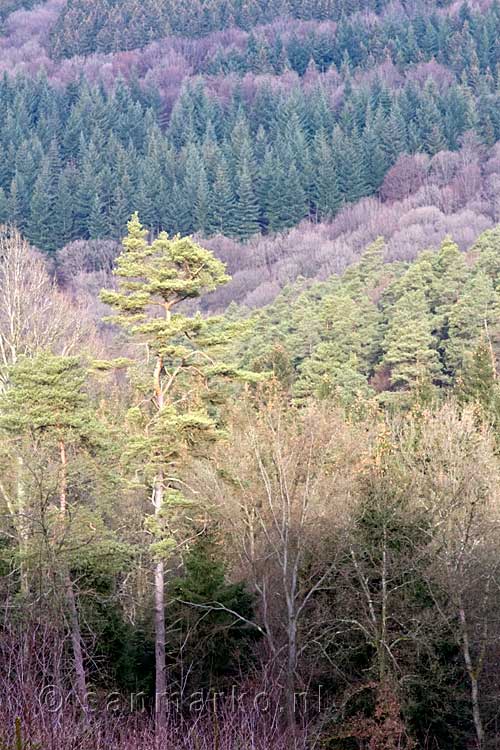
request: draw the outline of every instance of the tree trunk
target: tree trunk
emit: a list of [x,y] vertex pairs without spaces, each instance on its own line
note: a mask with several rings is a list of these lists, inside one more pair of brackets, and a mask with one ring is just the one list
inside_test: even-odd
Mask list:
[[479,697],[479,683],[477,671],[474,667],[471,656],[466,614],[462,601],[460,599],[459,606],[459,615],[462,632],[462,646],[464,659],[471,686],[471,700],[473,717],[476,735],[477,746],[478,750],[482,750],[484,746],[484,732],[481,715]]
[[18,519],[17,528],[19,541],[20,563],[20,576],[21,590],[24,595],[29,595],[29,582],[27,568],[28,534],[28,524],[26,502],[26,494],[24,480],[24,462],[22,456],[17,456],[17,476],[16,480],[17,508],[17,515]]
[[28,519],[28,510],[26,500],[26,493],[24,479],[24,462],[22,456],[16,456],[16,468],[15,491],[11,494],[0,478],[0,493],[3,497],[8,511],[11,516],[13,525],[17,536],[17,543],[19,555],[19,568],[21,593],[26,597],[29,593],[29,582],[27,560],[29,548],[29,543],[30,525]]
[[[166,698],[166,648],[165,625],[164,560],[157,560],[155,564],[154,587],[155,631],[155,722],[157,734],[165,728],[166,722],[165,702]],[[158,469],[155,479],[153,498],[153,503],[156,517],[160,514],[163,508],[164,492],[164,479],[162,470]],[[164,396],[161,386],[161,374],[163,367],[163,359],[158,356],[154,376],[154,385],[158,411],[162,411],[164,407]]]
[[166,656],[165,633],[165,622],[164,611],[165,607],[164,594],[164,565],[163,561],[157,561],[155,567],[155,669],[156,673],[155,678],[155,720],[157,731],[164,729],[166,722],[165,702],[166,694]]
[[[76,693],[81,706],[86,714],[88,710],[88,696],[83,654],[82,641],[78,612],[74,588],[69,571],[65,568],[64,575],[66,600],[69,616],[69,621],[73,653],[73,663]],[[65,443],[62,439],[59,444],[60,452],[60,480],[59,497],[60,505],[59,509],[63,528],[67,509],[67,460]]]
[[297,624],[294,616],[289,620],[288,627],[288,646],[286,680],[286,696],[287,726],[293,732],[295,729],[296,723],[295,686],[295,673],[297,666]]
[[386,649],[387,645],[387,623],[388,601],[388,587],[387,582],[388,578],[387,563],[387,529],[384,524],[383,535],[382,570],[381,581],[382,595],[380,619],[380,625],[379,636],[377,644],[378,659],[379,677],[379,681],[381,685],[385,682],[387,675],[387,665],[386,661],[387,657]]
[[66,572],[65,577],[66,597],[69,614],[69,618],[73,653],[75,684],[76,692],[81,706],[86,714],[88,711],[88,699],[87,686],[83,654],[81,633],[75,595],[72,581],[69,573]]

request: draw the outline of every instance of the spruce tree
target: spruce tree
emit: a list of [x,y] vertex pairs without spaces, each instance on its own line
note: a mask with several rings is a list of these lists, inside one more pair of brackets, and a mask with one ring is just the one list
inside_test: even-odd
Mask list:
[[88,219],[88,228],[89,238],[93,240],[102,239],[109,236],[109,230],[107,218],[103,209],[102,199],[99,190],[96,190],[93,195],[90,206],[90,211]]
[[75,200],[75,210],[74,223],[75,231],[79,237],[85,238],[89,238],[89,220],[97,189],[97,180],[96,169],[97,157],[93,149],[89,149],[89,153],[85,155],[83,163],[79,173],[78,185]]
[[7,222],[9,210],[8,205],[8,200],[4,190],[0,186],[0,224]]
[[74,215],[75,208],[74,201],[74,193],[75,177],[74,170],[68,168],[60,175],[57,186],[55,206],[55,244],[57,248],[61,248],[73,239]]
[[214,231],[229,236],[234,236],[237,229],[235,219],[235,197],[230,174],[226,160],[223,156],[217,166],[213,188]]
[[278,215],[279,229],[287,229],[294,226],[307,216],[308,209],[305,191],[302,186],[301,179],[296,165],[292,163],[289,167],[287,173],[284,169],[280,174],[283,181],[281,185],[280,196],[281,205]]
[[395,102],[392,107],[389,117],[385,120],[384,127],[381,136],[381,147],[385,155],[388,165],[393,165],[399,155],[403,153],[407,150],[407,146],[406,125],[400,109],[399,104]]
[[210,236],[213,232],[215,226],[212,196],[209,185],[205,168],[202,162],[199,172],[198,186],[196,198],[195,211],[195,217],[196,229],[206,236]]
[[314,182],[315,186],[313,201],[316,211],[318,219],[330,219],[334,217],[340,207],[341,201],[337,175],[332,150],[325,132],[322,128],[318,133],[315,138],[313,146]]
[[258,221],[259,211],[257,201],[254,193],[251,174],[248,164],[244,162],[239,171],[237,179],[237,199],[234,216],[237,229],[237,236],[243,241],[247,240],[259,232],[259,226]]
[[54,212],[56,201],[56,196],[53,190],[53,184],[50,173],[50,166],[48,160],[45,159],[38,177],[35,184],[31,200],[30,209],[30,216],[26,232],[26,234],[31,243],[42,250],[53,250],[56,248],[55,241],[55,219]]
[[23,209],[23,199],[22,201],[23,187],[22,182],[20,177],[16,176],[12,180],[8,197],[7,206],[8,221],[22,231],[25,225],[25,220],[26,214]]

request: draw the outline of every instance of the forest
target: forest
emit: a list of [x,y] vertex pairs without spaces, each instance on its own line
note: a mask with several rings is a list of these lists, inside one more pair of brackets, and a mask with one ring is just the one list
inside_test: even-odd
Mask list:
[[500,20],[499,2],[344,0],[4,0],[0,19],[0,750],[499,750],[500,736]]

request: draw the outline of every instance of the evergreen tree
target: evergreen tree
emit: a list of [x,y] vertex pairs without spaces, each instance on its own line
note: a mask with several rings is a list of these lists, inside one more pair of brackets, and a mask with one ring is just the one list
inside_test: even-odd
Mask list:
[[483,335],[476,348],[465,357],[462,370],[457,382],[457,396],[463,403],[477,403],[483,410],[484,414],[488,420],[497,421],[500,416],[500,393],[496,377],[496,368],[490,343]]
[[74,216],[75,207],[74,203],[75,187],[74,170],[69,169],[65,169],[59,178],[57,186],[57,192],[54,210],[55,214],[55,226],[54,230],[55,234],[55,244],[56,248],[60,248],[67,244],[73,238]]
[[227,164],[223,157],[217,167],[213,188],[214,212],[214,231],[233,237],[237,230],[235,220],[235,197]]
[[208,236],[213,233],[215,227],[214,210],[211,193],[204,164],[202,163],[199,173],[199,178],[195,209],[195,214],[196,228],[206,236]]
[[237,200],[234,214],[234,218],[237,235],[243,242],[258,233],[259,229],[258,219],[259,211],[257,201],[253,189],[251,173],[248,164],[244,161],[238,174],[237,183]]
[[[143,376],[144,383],[138,394],[138,406],[130,417],[138,428],[131,432],[128,459],[142,472],[146,485],[152,485],[155,516],[149,527],[157,539],[152,549],[155,560],[155,590],[156,720],[159,730],[165,726],[166,659],[164,583],[164,566],[174,541],[171,530],[177,523],[172,519],[187,502],[181,491],[179,471],[186,456],[199,450],[202,444],[218,437],[217,418],[209,410],[211,388],[218,377],[236,375],[234,369],[207,355],[207,349],[215,349],[228,333],[211,334],[211,322],[199,316],[191,317],[177,311],[178,305],[187,299],[195,299],[228,281],[223,264],[189,238],[176,237],[170,240],[164,232],[149,246],[145,238],[146,233],[135,214],[129,225],[128,237],[124,241],[124,250],[117,260],[115,273],[119,281],[117,290],[102,291],[102,300],[117,310],[113,320],[138,340],[147,343],[149,353]],[[145,389],[151,393],[151,401],[144,401]]]
[[[26,357],[18,359],[10,372],[10,386],[2,396],[0,407],[0,429],[11,436],[19,445],[18,454],[22,456],[22,444],[28,437],[33,441],[32,446],[35,451],[48,453],[49,461],[57,465],[57,477],[56,481],[58,505],[52,527],[44,533],[51,533],[54,549],[59,551],[58,566],[50,575],[60,576],[66,604],[73,655],[73,669],[76,692],[81,706],[84,710],[88,709],[87,681],[82,634],[77,602],[76,587],[71,574],[71,567],[74,563],[71,548],[78,548],[78,539],[72,539],[68,542],[71,518],[69,511],[70,498],[78,493],[73,485],[82,467],[76,468],[75,463],[83,452],[102,451],[106,446],[104,428],[97,423],[90,407],[89,399],[85,391],[86,372],[77,358],[56,356],[45,352],[32,359]],[[71,515],[79,512],[75,507]]]
[[320,130],[315,138],[313,149],[314,149],[314,169],[315,189],[313,198],[313,202],[319,219],[330,219],[334,217],[340,206],[341,200],[333,155],[324,130]]
[[0,186],[0,224],[5,223],[8,219],[9,211],[8,200],[4,190]]
[[[216,540],[208,534],[203,534],[185,556],[183,576],[172,581],[169,588],[173,599],[168,618],[170,625],[170,640],[174,639],[178,650],[183,653],[183,662],[190,665],[189,681],[192,687],[213,689],[217,686],[221,688],[248,667],[252,657],[251,649],[258,633],[255,628],[248,628],[246,623],[253,618],[252,597],[246,592],[243,584],[234,584],[226,582],[226,572]],[[217,601],[221,609],[212,612],[208,611],[201,617],[199,607],[209,606]]]
[[406,125],[400,108],[397,102],[393,104],[389,117],[386,119],[381,136],[381,147],[385,155],[388,165],[392,165],[396,160],[400,154],[404,153],[407,149]]
[[368,384],[366,376],[362,373],[355,355],[351,355],[343,361],[339,360],[338,349],[335,344],[322,342],[315,350],[310,358],[306,360],[301,368],[301,374],[294,387],[295,398],[299,401],[307,397],[314,397],[320,399],[331,399],[345,407],[349,407],[362,400],[369,398],[373,393]]
[[492,335],[498,337],[500,318],[500,310],[498,297],[489,278],[483,272],[478,272],[465,286],[462,294],[449,311],[448,316],[447,337],[444,341],[445,357],[446,366],[451,373],[456,373],[461,370],[467,354],[473,352],[486,330],[491,331]]
[[440,372],[440,366],[432,331],[433,327],[428,305],[423,292],[417,290],[408,292],[397,301],[392,312],[383,346],[384,351],[382,364],[390,368],[390,376],[392,385],[396,388],[407,388],[416,384],[419,378],[425,377],[436,378]]
[[93,240],[101,239],[109,236],[109,231],[107,219],[103,209],[101,196],[98,190],[96,190],[91,200],[90,209],[88,220],[88,228],[89,238]]
[[48,160],[44,160],[39,176],[36,181],[31,199],[30,212],[30,217],[26,232],[27,236],[31,243],[43,250],[52,250],[56,249],[56,241],[54,221],[54,211],[56,203],[56,196],[53,190],[53,183],[50,173],[50,166]]
[[279,171],[278,178],[281,181],[280,188],[281,203],[277,218],[277,226],[281,229],[287,229],[292,227],[306,217],[307,213],[307,206],[306,195],[301,183],[300,175],[295,164],[291,164],[287,174],[284,169]]
[[23,209],[22,200],[22,183],[19,177],[17,176],[13,178],[10,188],[7,205],[7,213],[9,222],[22,231],[24,227],[26,214]]
[[74,226],[76,234],[80,237],[85,238],[89,238],[89,219],[97,190],[97,178],[95,166],[97,159],[94,149],[89,149],[89,153],[85,155],[82,167],[80,171],[77,190],[75,198],[75,205]]

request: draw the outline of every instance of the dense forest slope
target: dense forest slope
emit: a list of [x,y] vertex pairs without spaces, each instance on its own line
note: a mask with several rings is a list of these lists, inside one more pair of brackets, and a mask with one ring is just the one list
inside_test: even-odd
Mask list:
[[387,251],[382,238],[369,245],[358,263],[349,267],[341,277],[335,276],[322,283],[308,283],[305,279],[287,287],[272,304],[255,314],[252,332],[243,343],[240,355],[248,366],[264,370],[271,368],[299,401],[312,397],[339,401],[345,406],[352,407],[379,393],[384,403],[406,392],[427,388],[427,398],[432,398],[433,385],[441,388],[442,393],[454,389],[466,397],[479,381],[481,367],[489,371],[500,349],[500,299],[498,295],[500,266],[500,230],[496,228],[481,235],[465,255],[448,237],[436,252],[423,252],[414,263],[384,263]]
[[189,3],[184,0],[120,0],[68,0],[52,35],[53,51],[56,56],[68,56],[96,51],[114,51],[142,46],[149,41],[166,36],[171,33],[187,37],[194,37],[204,35],[212,31],[235,27],[247,30],[278,19],[283,20],[290,18],[323,20],[327,19],[336,20],[359,10],[380,12],[385,3],[368,0],[354,4],[348,0],[337,2],[330,0],[320,0],[305,2],[301,0],[193,0]]
[[[0,44],[0,69],[23,74],[21,79],[5,78],[0,85],[0,149],[3,167],[0,174],[0,220],[14,222],[34,245],[51,252],[76,239],[120,239],[133,209],[152,230],[222,236],[245,242],[254,236],[285,232],[304,221],[300,236],[316,236],[318,221],[322,238],[338,237],[332,218],[354,216],[342,207],[374,195],[385,210],[428,184],[433,188],[414,205],[435,205],[443,214],[441,238],[453,229],[455,213],[466,208],[479,216],[462,247],[479,231],[496,222],[496,168],[493,147],[500,135],[498,82],[500,10],[496,2],[484,10],[471,6],[437,8],[427,17],[422,7],[346,7],[339,16],[339,7],[271,4],[248,6],[217,3],[205,6],[207,15],[225,28],[218,33],[209,22],[201,38],[188,40],[174,35],[152,44],[139,29],[134,51],[100,54],[94,15],[108,19],[104,28],[122,38],[120,23],[134,20],[124,4],[49,1],[29,10],[19,10],[6,18]],[[90,56],[55,60],[54,44],[63,44],[65,23],[74,30],[73,13],[82,13],[77,39],[84,39],[86,27],[94,37],[83,51]],[[336,247],[324,249],[327,274],[338,266]],[[167,5],[133,6],[138,14],[162,13]],[[461,147],[475,154],[470,165],[458,156]],[[249,289],[264,281],[281,286],[280,274],[272,274]],[[245,263],[246,245],[232,251]],[[293,277],[293,262],[284,280]],[[285,239],[277,247],[294,246]],[[297,264],[297,273],[311,274]],[[37,76],[44,68],[49,78]],[[412,162],[405,154],[418,154]],[[249,15],[244,23],[238,12]]]

